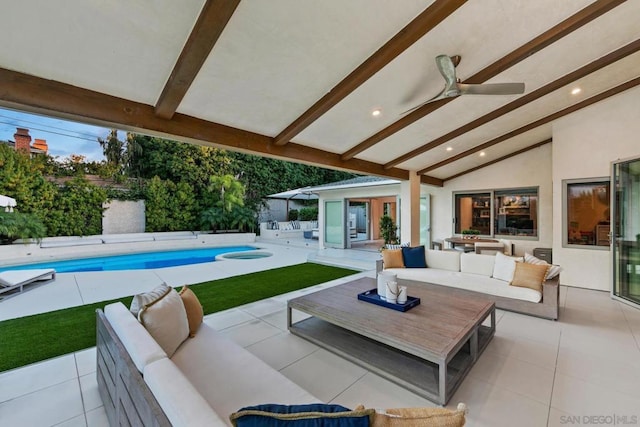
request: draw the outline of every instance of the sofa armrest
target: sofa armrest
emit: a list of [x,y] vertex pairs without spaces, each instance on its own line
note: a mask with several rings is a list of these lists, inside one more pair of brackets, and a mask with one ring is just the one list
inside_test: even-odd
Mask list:
[[383,261],[382,259],[378,259],[377,261],[376,259],[376,274],[381,272],[382,271],[384,267],[383,265]]
[[551,306],[556,307],[556,311],[559,307],[559,275],[552,279],[546,280],[543,284],[543,294],[541,303]]

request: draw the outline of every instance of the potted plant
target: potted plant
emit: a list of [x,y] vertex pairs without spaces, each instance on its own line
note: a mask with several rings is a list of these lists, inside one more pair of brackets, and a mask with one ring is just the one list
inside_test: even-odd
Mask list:
[[472,238],[477,238],[477,237],[480,233],[480,231],[479,230],[471,229],[463,229],[462,232],[463,238],[474,239]]
[[385,245],[388,244],[398,244],[397,231],[398,227],[390,216],[385,215],[380,218],[379,224],[381,236],[383,237]]

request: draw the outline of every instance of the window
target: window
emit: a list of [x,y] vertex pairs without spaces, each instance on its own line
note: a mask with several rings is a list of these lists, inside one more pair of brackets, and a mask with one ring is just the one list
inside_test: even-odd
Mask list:
[[455,233],[461,234],[466,230],[474,230],[478,232],[482,235],[491,235],[491,193],[486,193],[455,194]]
[[459,193],[454,193],[454,233],[462,234],[464,230],[474,230],[485,236],[521,236],[538,237],[537,215],[538,211],[538,188],[523,188],[521,189],[495,190],[473,193],[469,192]]
[[563,188],[565,208],[564,212],[566,213],[563,223],[564,234],[563,239],[564,246],[578,245],[582,247],[588,246],[609,248],[610,214],[610,182],[608,178],[596,178],[584,180],[563,180]]
[[537,189],[517,189],[519,190],[495,191],[495,226],[494,230],[496,235],[520,236],[537,236],[537,201],[538,203]]

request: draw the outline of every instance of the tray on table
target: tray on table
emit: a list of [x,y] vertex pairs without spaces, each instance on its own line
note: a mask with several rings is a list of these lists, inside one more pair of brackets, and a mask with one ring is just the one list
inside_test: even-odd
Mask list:
[[409,310],[414,307],[420,304],[420,298],[409,296],[407,296],[407,300],[405,304],[391,303],[384,300],[378,295],[377,288],[376,288],[357,294],[358,299],[367,302],[398,311],[404,312]]

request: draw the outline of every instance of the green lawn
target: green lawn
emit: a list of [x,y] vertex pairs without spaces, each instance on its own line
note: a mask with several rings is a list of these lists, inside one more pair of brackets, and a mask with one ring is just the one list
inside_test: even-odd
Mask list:
[[[129,296],[120,299],[64,309],[0,322],[0,372],[61,355],[66,354],[94,346],[96,341],[95,332],[95,310],[115,301],[121,301],[128,307],[133,297]],[[325,282],[356,273],[356,271],[310,263],[295,265],[191,285],[190,287],[198,297],[203,306],[205,315]]]

